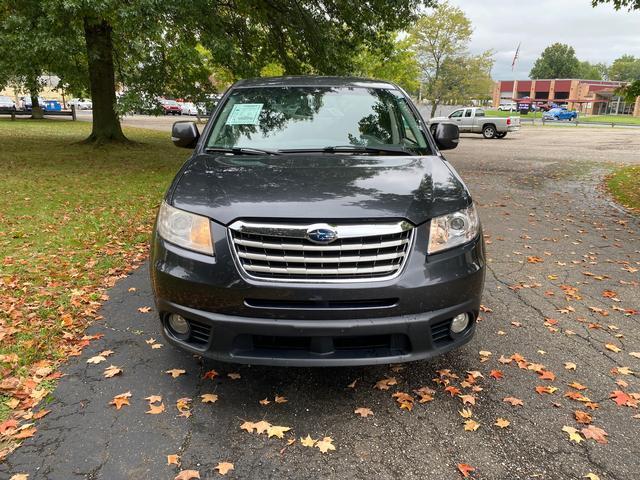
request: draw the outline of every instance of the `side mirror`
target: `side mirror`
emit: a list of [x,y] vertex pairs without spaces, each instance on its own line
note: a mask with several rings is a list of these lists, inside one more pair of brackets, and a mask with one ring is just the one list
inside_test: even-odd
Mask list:
[[435,136],[435,140],[437,145],[440,150],[446,150],[453,149],[457,147],[459,142],[459,129],[457,125],[445,123],[442,123],[437,125]]
[[173,123],[171,139],[175,146],[185,148],[194,148],[200,136],[198,129],[194,121],[182,121]]

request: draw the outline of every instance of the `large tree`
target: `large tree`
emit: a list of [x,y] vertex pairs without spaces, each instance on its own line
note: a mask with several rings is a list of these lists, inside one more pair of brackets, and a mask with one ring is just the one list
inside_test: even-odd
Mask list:
[[394,82],[411,94],[417,94],[420,86],[420,69],[410,38],[400,38],[394,33],[388,34],[395,38],[392,43],[391,48],[379,49],[374,46],[363,46],[356,55],[354,61],[354,66],[352,71],[354,75],[380,79]]
[[[222,3],[217,0],[96,0],[27,0],[38,5],[45,14],[50,27],[42,26],[24,30],[25,42],[45,42],[61,38],[62,33],[50,26],[63,26],[70,32],[75,32],[84,42],[84,60],[76,66],[63,62],[48,69],[50,73],[65,72],[69,78],[76,78],[70,71],[86,71],[85,83],[90,89],[94,109],[92,134],[87,141],[101,143],[126,141],[120,126],[116,96],[116,85],[126,91],[125,104],[136,98],[151,102],[160,94],[177,95],[196,94],[210,86],[209,75],[217,69],[230,74],[233,78],[258,75],[265,66],[279,63],[287,74],[310,73],[344,74],[352,69],[354,52],[363,45],[372,45],[385,40],[381,33],[405,28],[415,17],[416,11],[432,0],[370,0],[359,2],[348,0],[230,0]],[[0,5],[6,4],[17,10],[22,8],[20,0],[0,0]]]
[[627,81],[631,82],[636,80],[640,80],[640,58],[637,58],[631,55],[624,55],[614,60],[614,61],[609,69],[609,75],[611,80],[622,81]]
[[[462,10],[445,2],[440,3],[431,13],[421,16],[410,31],[410,38],[413,43],[420,67],[425,89],[424,96],[431,105],[431,116],[435,115],[439,103],[453,99],[470,100],[474,94],[486,96],[490,90],[490,72],[493,64],[492,51],[487,51],[480,55],[469,55],[468,48],[472,33],[472,25]],[[486,87],[486,92],[477,90],[483,83]]]
[[535,63],[529,74],[530,78],[537,79],[570,78],[576,78],[580,76],[580,62],[576,56],[573,47],[560,43],[554,43],[545,49]]

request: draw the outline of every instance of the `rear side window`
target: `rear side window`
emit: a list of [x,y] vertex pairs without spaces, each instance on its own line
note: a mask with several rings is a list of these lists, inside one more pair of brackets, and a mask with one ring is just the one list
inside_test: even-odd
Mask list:
[[481,109],[477,109],[476,112],[475,116],[478,117],[484,117],[485,115],[485,111]]

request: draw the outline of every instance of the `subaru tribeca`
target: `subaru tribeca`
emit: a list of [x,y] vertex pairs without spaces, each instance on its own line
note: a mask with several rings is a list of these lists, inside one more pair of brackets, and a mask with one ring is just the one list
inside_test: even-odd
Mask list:
[[193,149],[193,154],[176,175],[160,207],[152,239],[151,279],[165,338],[182,349],[218,360],[254,364],[302,366],[363,365],[426,359],[460,346],[472,339],[481,299],[485,270],[484,246],[479,218],[468,189],[440,152],[458,145],[457,126],[440,124],[433,138],[408,96],[395,84],[367,79],[326,77],[281,77],[238,81],[225,93],[201,135],[194,122],[176,122],[171,135],[175,145]]

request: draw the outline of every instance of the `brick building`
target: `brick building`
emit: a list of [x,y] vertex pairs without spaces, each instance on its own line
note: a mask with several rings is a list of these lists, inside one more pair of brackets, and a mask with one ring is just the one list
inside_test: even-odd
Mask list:
[[517,102],[527,98],[539,104],[548,103],[566,104],[569,109],[578,111],[584,114],[625,114],[640,116],[640,97],[633,103],[629,103],[615,93],[616,89],[626,84],[625,82],[575,79],[541,79],[537,80],[505,80],[496,82],[493,91],[493,103],[496,108],[502,103],[511,102]]

